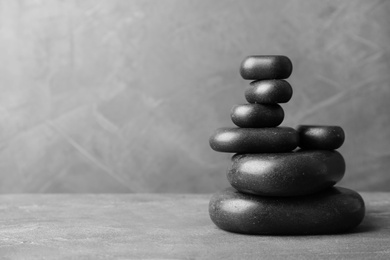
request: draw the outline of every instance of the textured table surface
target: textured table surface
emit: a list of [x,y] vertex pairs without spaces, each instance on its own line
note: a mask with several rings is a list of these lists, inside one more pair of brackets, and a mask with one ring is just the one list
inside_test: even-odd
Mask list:
[[113,195],[0,195],[0,259],[7,259],[109,259],[113,258],[130,259],[284,259],[336,259],[390,259],[390,193],[361,193],[366,202],[367,210],[365,221],[354,232],[340,235],[283,237],[271,236],[250,236],[228,233],[218,229],[210,220],[208,214],[208,201],[211,195],[183,195],[139,194]]

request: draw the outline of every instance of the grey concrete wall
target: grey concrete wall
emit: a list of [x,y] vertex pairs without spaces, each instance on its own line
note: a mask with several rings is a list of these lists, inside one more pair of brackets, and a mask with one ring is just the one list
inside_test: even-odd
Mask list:
[[342,126],[346,133],[346,142],[340,150],[347,162],[347,173],[341,185],[361,190],[390,190],[390,116],[390,1],[313,1],[307,0],[269,1],[170,1],[85,0],[77,1],[39,0],[14,1],[0,0],[0,192],[212,192],[228,185],[224,175],[231,155],[213,152],[208,145],[208,137],[217,127],[232,126],[229,115],[233,104],[245,103],[244,90],[248,83],[240,78],[238,68],[242,59],[249,54],[285,54],[293,60],[294,70],[289,80],[294,90],[294,96],[288,104],[283,105],[286,115],[283,125],[294,127],[299,124],[329,124]]

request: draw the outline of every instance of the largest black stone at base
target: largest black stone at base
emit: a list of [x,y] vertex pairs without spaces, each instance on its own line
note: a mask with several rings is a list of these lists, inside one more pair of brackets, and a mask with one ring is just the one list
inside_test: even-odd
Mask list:
[[213,195],[209,204],[209,213],[212,220],[218,227],[224,230],[237,233],[265,235],[309,235],[339,233],[348,231],[359,225],[363,219],[365,214],[365,206],[362,198],[357,192],[347,189],[338,187],[334,187],[322,192],[307,196],[295,197],[264,197],[253,195],[244,194],[239,192],[232,188],[228,188]]

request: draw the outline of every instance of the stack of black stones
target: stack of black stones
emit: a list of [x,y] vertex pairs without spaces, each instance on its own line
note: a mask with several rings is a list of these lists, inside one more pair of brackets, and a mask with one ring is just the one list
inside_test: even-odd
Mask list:
[[[288,127],[279,127],[284,118],[284,111],[278,103],[287,103],[293,94],[290,84],[284,80],[292,74],[292,64],[289,58],[282,56],[248,56],[241,64],[240,72],[243,79],[254,80],[244,94],[249,104],[237,105],[232,109],[231,120],[239,127],[217,129],[210,139],[210,146],[218,152],[236,153],[232,158],[232,163],[227,173],[227,177],[232,187],[214,194],[209,205],[209,211],[212,221],[220,228],[227,231],[248,234],[279,235],[303,235],[328,234],[346,232],[359,225],[364,218],[365,208],[363,199],[356,191],[333,186],[342,179],[346,168],[344,159],[338,151],[334,151],[344,143],[344,130],[338,126],[317,126],[301,125],[295,129]],[[299,146],[300,150],[294,150]]]

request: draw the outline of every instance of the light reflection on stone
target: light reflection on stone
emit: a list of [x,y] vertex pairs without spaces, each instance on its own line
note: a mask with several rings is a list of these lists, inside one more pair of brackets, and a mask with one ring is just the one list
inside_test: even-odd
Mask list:
[[243,172],[250,174],[256,174],[265,173],[269,173],[274,164],[274,162],[266,161],[251,160],[244,162],[240,167],[240,171]]
[[244,105],[246,106],[240,106],[236,107],[235,114],[238,116],[244,116],[248,114],[251,108],[252,107],[248,106]]
[[223,132],[225,133],[221,133],[217,135],[216,140],[218,142],[230,142],[231,140],[236,138],[237,134],[238,133],[230,132]]
[[247,201],[240,199],[232,199],[230,200],[224,201],[222,205],[222,211],[227,212],[233,214],[238,214],[246,212],[249,210],[251,210],[251,208],[256,207],[251,201]]

